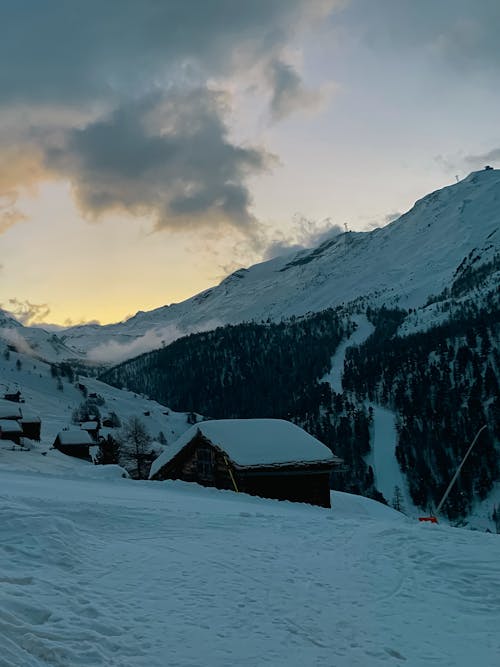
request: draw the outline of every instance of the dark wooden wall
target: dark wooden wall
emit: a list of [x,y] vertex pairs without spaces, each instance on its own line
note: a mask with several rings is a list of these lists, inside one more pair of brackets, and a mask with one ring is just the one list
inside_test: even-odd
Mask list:
[[29,422],[21,420],[21,424],[23,431],[23,436],[32,440],[40,441],[41,433],[41,422],[37,421]]
[[241,490],[251,495],[282,500],[286,500],[311,504],[329,508],[330,504],[329,472],[315,473],[288,471],[282,470],[273,474],[269,473],[261,475],[254,473],[250,475],[240,472],[238,479]]
[[92,461],[89,451],[89,445],[61,445],[58,438],[54,443],[54,448],[63,453],[69,456],[71,456],[89,461]]

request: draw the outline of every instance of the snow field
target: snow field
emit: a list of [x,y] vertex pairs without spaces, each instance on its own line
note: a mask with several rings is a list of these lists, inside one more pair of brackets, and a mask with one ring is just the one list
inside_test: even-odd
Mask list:
[[498,629],[500,618],[500,541],[497,536],[410,522],[396,512],[360,497],[334,493],[332,510],[249,497],[178,482],[136,482],[120,478],[106,479],[22,473],[0,469],[0,513],[3,537],[0,547],[0,666],[5,667],[86,666],[137,667],[295,665],[362,667],[382,665],[496,666],[500,648]]

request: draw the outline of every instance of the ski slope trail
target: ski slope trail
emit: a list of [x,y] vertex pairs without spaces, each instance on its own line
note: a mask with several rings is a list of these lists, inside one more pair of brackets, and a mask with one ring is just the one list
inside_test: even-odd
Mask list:
[[373,333],[375,328],[365,315],[360,314],[352,316],[352,320],[356,323],[356,329],[351,335],[340,343],[335,352],[331,360],[331,371],[323,377],[321,381],[329,383],[335,393],[343,393],[342,382],[342,377],[344,368],[344,364],[347,348],[360,345]]
[[401,511],[411,516],[418,516],[419,512],[413,504],[408,488],[406,478],[401,470],[396,457],[397,436],[396,421],[396,415],[390,410],[370,402],[373,413],[373,435],[371,446],[370,462],[373,466],[376,485],[378,489],[389,503],[392,503],[395,493],[396,487],[400,490]]
[[[367,458],[367,463],[373,467],[377,489],[381,492],[388,502],[392,501],[397,486],[400,491],[403,508],[406,513],[412,516],[416,516],[418,512],[414,506],[408,490],[406,479],[399,466],[395,453],[397,442],[397,432],[394,413],[386,408],[373,403],[368,404],[373,410],[373,435],[371,443],[371,451]],[[363,344],[374,331],[374,326],[362,313],[352,318],[356,324],[356,330],[340,344],[332,358],[330,372],[322,378],[322,382],[328,382],[335,393],[343,393],[342,378],[346,353],[348,348]]]
[[103,480],[39,475],[4,470],[0,470],[0,515],[3,535],[0,547],[0,666],[5,667],[184,667],[202,665],[207,667],[262,666],[372,667],[392,665],[455,667],[493,667],[498,664],[500,611],[500,541],[497,536],[411,522],[378,503],[346,494],[333,494],[333,510],[253,498],[177,482],[135,482],[121,478]]

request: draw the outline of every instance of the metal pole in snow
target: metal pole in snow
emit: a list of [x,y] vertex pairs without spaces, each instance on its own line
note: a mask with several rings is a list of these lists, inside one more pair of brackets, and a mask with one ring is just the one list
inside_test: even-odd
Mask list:
[[471,444],[468,449],[452,479],[445,492],[436,510],[436,515],[438,514],[441,508],[444,504],[464,464],[483,430],[487,428],[487,425],[483,425],[476,434]]

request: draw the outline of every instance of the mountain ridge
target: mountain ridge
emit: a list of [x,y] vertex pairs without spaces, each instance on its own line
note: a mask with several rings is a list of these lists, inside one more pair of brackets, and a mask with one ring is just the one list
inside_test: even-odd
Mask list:
[[[140,311],[124,322],[106,325],[81,325],[46,335],[61,345],[58,356],[68,358],[68,348],[75,357],[105,363],[113,363],[162,346],[186,334],[214,329],[218,326],[248,321],[279,320],[342,305],[350,304],[397,307],[412,309],[423,308],[431,296],[442,292],[451,285],[461,267],[471,262],[477,267],[492,260],[500,251],[500,170],[489,169],[472,173],[463,180],[435,191],[419,199],[409,211],[387,225],[369,232],[346,232],[328,239],[315,248],[294,252],[233,272],[219,283],[182,302],[160,307],[151,311]],[[33,337],[25,326],[21,334]]]

